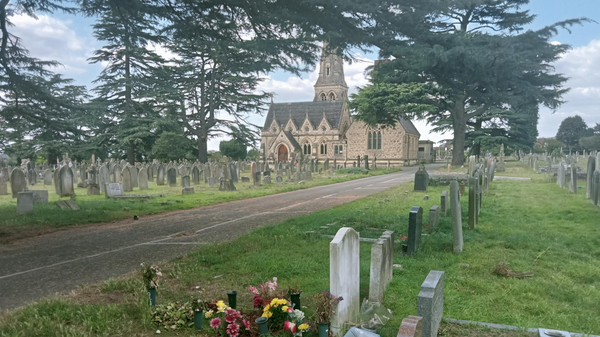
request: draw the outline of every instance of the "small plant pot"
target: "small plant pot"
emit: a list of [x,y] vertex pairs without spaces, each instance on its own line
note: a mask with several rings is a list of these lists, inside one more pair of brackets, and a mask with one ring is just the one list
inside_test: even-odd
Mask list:
[[408,251],[408,244],[402,244],[402,251],[403,253],[407,253]]
[[291,297],[291,301],[293,305],[293,309],[296,310],[302,310],[301,307],[301,302],[300,295],[302,294],[291,294],[290,297]]
[[203,312],[201,311],[195,311],[194,314],[194,322],[195,328],[196,330],[200,330],[202,329],[203,317]]
[[155,306],[156,304],[156,299],[157,293],[156,288],[148,288],[149,300],[150,306]]
[[258,324],[259,332],[262,336],[265,336],[269,334],[268,322],[268,318],[266,317],[260,317],[255,320],[255,322]]
[[231,307],[232,309],[236,309],[237,301],[237,291],[229,291],[227,292],[229,307]]
[[318,325],[318,329],[319,337],[328,337],[329,335],[329,323],[319,323]]

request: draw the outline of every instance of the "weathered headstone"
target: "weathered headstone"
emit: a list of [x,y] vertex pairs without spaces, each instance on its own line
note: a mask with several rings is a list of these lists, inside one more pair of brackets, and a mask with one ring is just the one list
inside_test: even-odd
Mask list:
[[190,186],[190,176],[188,175],[181,177],[182,181],[182,182],[183,188],[191,187]]
[[416,253],[419,247],[421,238],[422,230],[422,219],[423,211],[422,207],[418,206],[412,206],[409,216],[408,239],[408,247],[407,254],[412,255]]
[[33,202],[34,204],[38,204],[39,203],[44,204],[48,203],[49,199],[48,192],[47,190],[31,190],[30,192],[34,193],[33,194]]
[[241,180],[243,182],[250,182],[250,178],[248,177],[242,177]]
[[131,184],[132,188],[139,187],[138,174],[138,168],[134,166],[130,166],[131,180]]
[[21,192],[17,192],[17,213],[21,215],[27,214],[32,212],[33,210],[34,199],[33,198],[33,192],[31,191],[25,191]]
[[419,170],[415,173],[414,184],[414,191],[423,191],[427,192],[428,190],[429,179],[429,175],[426,170],[424,165],[420,165]]
[[169,187],[173,187],[177,186],[176,178],[177,176],[177,171],[174,167],[170,167],[167,171],[167,183]]
[[12,194],[12,198],[17,198],[18,193],[23,191],[27,191],[28,190],[27,185],[27,181],[25,175],[21,169],[17,167],[12,170],[10,177],[11,188]]
[[51,170],[47,169],[48,170],[45,170],[43,174],[44,180],[44,185],[52,185],[52,182],[53,174]]
[[577,168],[575,164],[572,164],[571,166],[570,173],[571,177],[570,182],[570,188],[572,193],[577,193]]
[[263,183],[267,184],[271,184],[271,177],[269,174],[267,177],[266,175],[263,179]]
[[122,196],[124,195],[124,191],[122,183],[106,183],[105,190],[105,197],[108,198],[118,196]]
[[35,185],[37,182],[37,173],[32,169],[31,168],[28,172],[28,180],[30,185]]
[[129,192],[133,191],[132,178],[131,171],[129,166],[125,166],[121,172],[121,176],[122,184],[124,192]]
[[161,186],[165,184],[165,169],[163,165],[159,165],[157,172],[157,176],[156,181],[157,185]]
[[593,193],[592,200],[594,205],[600,205],[600,169],[599,171],[598,169],[594,171],[593,176]]
[[143,168],[139,171],[138,176],[138,186],[140,190],[144,190],[148,189],[148,170],[144,168]]
[[111,182],[110,181],[110,177],[109,170],[105,165],[101,165],[99,169],[98,180],[99,187],[100,193],[105,193],[106,184]]
[[402,320],[402,322],[398,332],[397,337],[422,337],[423,331],[423,318],[418,316],[408,316]]
[[254,172],[252,178],[253,176],[253,185],[256,186],[260,186],[261,184],[261,176],[260,172]]
[[590,156],[588,157],[587,170],[587,183],[586,187],[587,187],[586,193],[586,197],[589,199],[593,198],[592,197],[593,185],[593,174],[596,169],[595,164],[595,158],[594,156]]
[[283,179],[281,175],[277,175],[275,181],[276,179],[276,183],[282,183],[283,181]]
[[453,243],[453,252],[458,254],[463,252],[463,247],[462,220],[460,199],[458,181],[452,181],[450,185],[450,198],[452,223]]
[[438,331],[443,315],[444,293],[444,272],[432,270],[427,277],[421,286],[421,290],[418,296],[417,310],[418,316],[423,317],[423,337],[435,337],[438,335]]
[[477,179],[471,177],[467,180],[469,180],[469,197],[468,201],[469,209],[469,229],[475,229],[477,222],[477,209],[478,201],[477,196],[478,198],[477,190],[478,186]]
[[443,190],[441,194],[441,198],[440,203],[441,201],[440,207],[440,211],[443,216],[446,216],[449,204],[449,199],[448,192],[447,190]]
[[363,159],[364,163],[364,168],[367,170],[369,170],[369,164],[368,155],[364,155]]
[[65,165],[60,169],[59,180],[60,193],[60,197],[71,196],[75,195],[74,186],[75,179],[73,171],[71,168]]
[[0,196],[3,195],[7,195],[8,193],[8,186],[7,181],[3,178],[5,177],[0,177]]
[[198,185],[200,182],[200,171],[197,166],[193,166],[191,172],[191,178],[192,182],[194,185]]
[[433,231],[436,230],[439,224],[440,218],[440,208],[438,205],[434,205],[430,208],[429,213],[428,223],[429,229]]
[[384,291],[391,280],[393,265],[393,232],[387,232],[383,235],[372,245],[371,254],[370,274],[369,297],[369,301],[379,303],[383,300]]
[[360,292],[360,256],[359,233],[352,228],[347,227],[343,227],[339,229],[334,238],[330,243],[330,292],[336,297],[340,296],[344,298],[337,306],[336,314],[331,317],[331,326],[334,336],[338,336],[344,330],[344,325],[348,322],[359,322]]
[[195,193],[195,191],[194,187],[189,187],[189,186],[187,187],[183,187],[182,191],[182,195],[193,194]]

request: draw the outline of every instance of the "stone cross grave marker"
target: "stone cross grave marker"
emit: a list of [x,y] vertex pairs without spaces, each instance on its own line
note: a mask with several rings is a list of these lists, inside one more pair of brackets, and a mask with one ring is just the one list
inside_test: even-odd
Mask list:
[[341,296],[343,299],[337,306],[336,314],[331,317],[331,326],[334,336],[339,336],[344,329],[344,325],[348,322],[359,322],[360,292],[360,247],[359,242],[360,238],[359,233],[352,228],[347,227],[343,227],[339,229],[334,238],[330,243],[330,292],[337,297]]
[[451,182],[450,187],[450,193],[451,213],[452,221],[453,243],[453,252],[458,254],[463,252],[463,247],[462,220],[459,188],[457,180]]
[[423,211],[422,207],[418,206],[412,206],[409,216],[408,242],[408,247],[407,254],[412,255],[416,253],[419,247],[421,238],[422,230],[422,219]]
[[443,315],[444,291],[444,271],[439,271],[431,270],[427,277],[421,286],[421,290],[418,296],[417,310],[418,316],[423,317],[423,337],[435,337],[438,335],[438,331]]

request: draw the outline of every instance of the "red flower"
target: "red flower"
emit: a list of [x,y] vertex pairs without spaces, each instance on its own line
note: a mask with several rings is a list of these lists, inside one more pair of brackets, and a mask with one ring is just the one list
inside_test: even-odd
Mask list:
[[211,328],[216,329],[218,329],[220,327],[221,323],[221,319],[219,318],[215,318],[211,320],[210,323]]
[[255,294],[253,298],[253,304],[254,308],[258,308],[262,307],[263,303],[263,302],[259,295],[257,294]]
[[296,333],[297,329],[297,325],[289,321],[286,321],[284,324],[284,330],[289,331],[293,333]]
[[239,333],[239,325],[235,323],[230,323],[232,324],[229,324],[226,330],[227,334],[231,337],[237,337]]
[[234,323],[236,319],[237,318],[233,315],[228,315],[227,317],[226,315],[225,321],[228,323]]
[[399,238],[399,241],[405,241],[409,238],[407,236],[403,235],[402,234]]
[[244,319],[243,318],[243,323],[245,327],[246,330],[249,330],[250,328],[250,322],[248,320]]

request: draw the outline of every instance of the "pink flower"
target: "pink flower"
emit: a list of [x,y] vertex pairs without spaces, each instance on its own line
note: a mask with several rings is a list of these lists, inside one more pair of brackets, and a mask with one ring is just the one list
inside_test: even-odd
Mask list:
[[248,288],[250,292],[256,295],[260,294],[259,293],[257,288],[251,285],[249,285]]
[[244,319],[243,318],[243,323],[245,327],[246,330],[249,330],[250,328],[250,322],[248,320]]
[[234,309],[226,309],[225,311],[226,315],[234,315],[236,312],[236,310]]
[[215,318],[211,320],[210,323],[211,328],[216,329],[218,329],[220,327],[221,323],[221,319],[219,318]]
[[226,315],[225,321],[228,323],[234,323],[236,319],[236,317],[232,315],[228,315],[227,317]]
[[253,298],[253,304],[254,308],[258,308],[262,306],[262,300],[258,294],[255,294]]
[[296,333],[297,329],[296,324],[293,323],[289,321],[286,321],[284,324],[284,330],[289,331],[293,333]]
[[235,323],[230,323],[232,324],[229,324],[226,330],[227,334],[231,337],[237,337],[239,333],[239,325]]
[[293,307],[289,306],[291,307],[288,307],[287,311],[288,313],[292,313],[294,311]]

